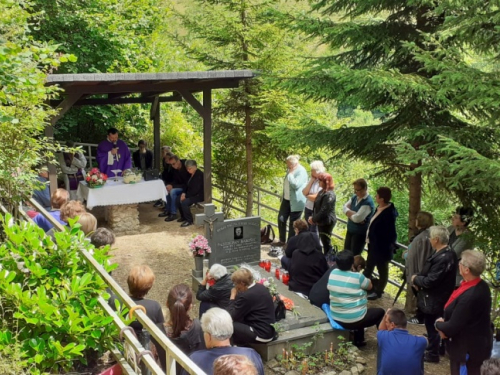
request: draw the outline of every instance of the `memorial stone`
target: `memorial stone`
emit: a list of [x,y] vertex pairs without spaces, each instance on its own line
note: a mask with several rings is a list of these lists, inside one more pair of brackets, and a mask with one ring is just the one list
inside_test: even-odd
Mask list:
[[254,263],[260,261],[260,217],[247,217],[238,219],[222,220],[222,214],[216,213],[214,205],[205,205],[205,213],[196,215],[196,225],[205,224],[205,235],[211,247],[212,251],[209,257],[210,266],[216,263],[229,267],[243,263]]

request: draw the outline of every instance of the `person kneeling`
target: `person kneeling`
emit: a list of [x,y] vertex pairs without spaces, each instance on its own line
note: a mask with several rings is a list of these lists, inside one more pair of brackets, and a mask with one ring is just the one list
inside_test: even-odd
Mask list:
[[330,304],[331,314],[334,320],[344,328],[350,330],[354,330],[354,345],[359,347],[366,345],[364,338],[364,328],[372,326],[378,327],[386,312],[381,308],[367,308],[367,295],[366,291],[372,289],[372,282],[362,274],[351,271],[354,261],[354,256],[351,251],[345,250],[337,255],[337,268],[332,271],[329,277],[328,284],[328,289],[330,292]]
[[234,272],[231,278],[235,286],[231,292],[230,303],[227,309],[233,319],[234,330],[233,341],[235,345],[245,345],[251,343],[263,343],[273,341],[275,334],[275,328],[271,325],[275,323],[275,310],[273,300],[267,288],[261,284],[254,282],[252,274],[248,269],[241,268]]
[[[231,291],[234,286],[230,276],[227,272],[227,268],[217,263],[212,265],[212,266],[203,280],[198,287],[198,290],[196,296],[197,300],[201,301],[199,309],[199,318],[210,308],[215,307],[226,308],[230,302]],[[211,286],[208,290],[206,286],[208,284]]]
[[[264,369],[261,357],[254,349],[242,347],[233,347],[230,343],[231,336],[233,335],[233,322],[228,312],[219,308],[212,308],[205,313],[201,319],[201,327],[204,334],[204,339],[207,350],[198,350],[190,355],[191,360],[203,370],[208,375],[214,374],[213,369],[214,362],[220,357],[224,355],[228,355],[232,354],[243,355],[249,358],[257,369],[259,375],[264,375]],[[187,371],[183,370],[181,375],[188,375]]]
[[380,324],[377,334],[378,349],[377,370],[378,375],[404,374],[409,375],[419,375],[423,373],[423,356],[428,343],[426,338],[422,336],[415,336],[408,333],[407,328],[407,319],[405,314],[401,309],[392,308],[387,310],[383,320]]

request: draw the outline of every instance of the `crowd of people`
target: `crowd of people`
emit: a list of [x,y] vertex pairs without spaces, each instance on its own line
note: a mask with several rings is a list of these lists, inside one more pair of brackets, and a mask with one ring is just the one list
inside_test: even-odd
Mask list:
[[[369,306],[367,301],[381,298],[388,282],[390,262],[396,249],[396,221],[399,213],[392,201],[391,188],[379,186],[374,197],[369,194],[367,181],[361,178],[353,181],[353,196],[341,207],[348,220],[343,252],[335,253],[330,238],[337,221],[335,183],[321,161],[312,161],[310,178],[295,154],[286,159],[287,168],[278,218],[279,242],[273,244],[284,249],[278,256],[282,267],[290,272],[289,288],[320,308],[326,306],[329,317],[342,328],[353,332],[353,344],[359,347],[365,346],[365,329],[372,326],[377,327],[378,358],[377,374],[422,374],[424,362],[438,363],[446,349],[450,358],[450,373],[456,375],[466,366],[469,375],[491,372],[498,364],[495,360],[489,360],[492,348],[491,295],[488,286],[481,276],[486,266],[485,256],[474,248],[473,236],[469,226],[474,217],[471,208],[457,207],[450,228],[434,225],[433,214],[423,211],[418,213],[415,225],[417,229],[404,256],[406,263],[405,276],[407,283],[406,311]],[[221,264],[214,264],[201,282],[194,296],[200,303],[198,319],[192,318],[193,291],[182,283],[171,288],[166,303],[169,318],[165,320],[159,303],[145,298],[156,280],[151,269],[144,265],[132,268],[127,280],[130,296],[135,303],[145,307],[148,317],[185,353],[208,374],[234,374],[234,368],[249,374],[264,374],[262,360],[249,344],[270,342],[278,337],[275,328],[275,307],[270,293],[262,284],[256,283],[250,269],[241,268],[231,274]],[[161,175],[168,193],[167,201],[160,216],[167,221],[177,220],[184,227],[193,225],[190,205],[203,201],[203,175],[194,160],[181,159],[165,146],[162,150],[163,171]],[[62,153],[60,159],[67,189],[58,189],[48,198],[45,190],[36,191],[35,197],[54,219],[65,226],[71,218],[78,217],[81,229],[97,247],[114,243],[114,237],[103,228],[97,229],[97,221],[71,193],[75,190],[72,175],[83,173],[84,155]],[[116,129],[110,129],[107,140],[99,145],[98,162],[103,169],[127,167],[130,155],[120,141]],[[152,154],[142,140],[133,156],[134,164],[142,170],[152,166]],[[29,212],[36,224],[50,235],[54,230],[49,220],[35,212]],[[408,334],[407,323],[425,325],[426,338]],[[165,370],[166,365],[162,347],[152,343]],[[143,333],[142,326],[136,321],[132,325],[140,338]],[[46,170],[40,170],[39,182],[47,179]],[[111,297],[110,305],[116,309],[116,297]],[[366,261],[361,255],[367,249]],[[379,278],[373,277],[377,267]]]

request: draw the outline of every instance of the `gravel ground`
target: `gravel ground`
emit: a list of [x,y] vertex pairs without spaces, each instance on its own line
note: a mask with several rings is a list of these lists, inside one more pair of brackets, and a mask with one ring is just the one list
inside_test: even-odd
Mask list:
[[[194,235],[204,233],[203,227],[191,226],[187,228],[180,228],[180,224],[176,222],[164,222],[163,218],[157,218],[159,210],[148,203],[139,205],[141,228],[141,234],[122,236],[118,236],[113,251],[114,261],[120,266],[113,272],[113,276],[126,292],[128,292],[126,280],[129,270],[135,265],[146,264],[150,266],[156,275],[155,283],[147,297],[160,302],[166,314],[165,304],[166,298],[171,287],[179,283],[185,283],[191,286],[191,270],[193,266],[193,261],[186,245]],[[366,331],[367,346],[361,349],[361,354],[367,361],[367,366],[364,375],[376,375],[377,346],[376,339],[376,330],[372,327]],[[439,364],[425,364],[425,374],[440,375],[449,373],[449,362],[447,357],[443,357]],[[393,297],[385,296],[375,302],[370,302],[370,306],[379,306],[386,309],[392,306]],[[408,330],[413,334],[424,334],[425,326],[413,325],[408,325]],[[266,259],[269,246],[262,246],[262,257]],[[192,315],[197,316],[198,309],[195,303]],[[266,374],[272,374],[272,372],[266,370]],[[404,307],[398,303],[398,307]]]

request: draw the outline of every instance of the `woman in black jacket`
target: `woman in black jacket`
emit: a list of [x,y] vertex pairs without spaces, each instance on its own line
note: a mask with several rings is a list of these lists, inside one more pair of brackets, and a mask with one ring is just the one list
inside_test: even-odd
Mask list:
[[[281,267],[289,271],[292,258],[294,252],[299,249],[299,241],[309,230],[306,220],[296,220],[293,224],[293,228],[295,232],[295,236],[291,237],[287,243],[285,249],[285,253],[283,257],[281,257]],[[316,232],[311,232],[315,241],[317,245],[320,245],[319,238]]]
[[318,194],[314,202],[313,215],[308,220],[311,225],[315,224],[318,226],[319,236],[323,245],[323,251],[325,255],[332,249],[331,242],[331,235],[336,223],[336,216],[335,212],[336,196],[334,192],[334,184],[332,176],[327,173],[319,173],[317,178],[322,189]]
[[[297,250],[293,252],[289,271],[290,275],[289,286],[289,290],[301,293],[308,296],[312,287],[325,273],[329,269],[325,258],[321,251],[321,247],[312,232],[306,231],[298,236]],[[297,220],[294,225],[299,222],[307,228],[307,223],[303,220]]]
[[[454,291],[445,306],[444,317],[436,320],[435,326],[442,338],[446,339],[446,347],[450,357],[450,367],[452,375],[460,375],[460,365],[466,363],[468,375],[479,375],[481,365],[485,359],[490,358],[493,340],[490,317],[491,309],[491,294],[487,283],[481,279],[480,275],[484,272],[486,266],[485,255],[472,249],[462,252],[459,264],[459,271],[463,279],[458,289]],[[467,353],[469,357],[466,362]]]
[[232,339],[235,345],[242,346],[251,343],[264,343],[272,341],[275,335],[275,330],[272,324],[276,323],[275,316],[275,310],[273,300],[269,291],[264,285],[254,282],[252,274],[247,268],[240,268],[232,274],[231,278],[235,286],[231,292],[230,303],[227,309],[233,320],[233,325],[234,331]]
[[[197,300],[201,301],[199,311],[199,319],[209,309],[213,307],[218,307],[225,309],[229,304],[229,300],[233,286],[230,276],[227,272],[227,268],[217,263],[212,265],[207,274],[198,287],[198,290],[196,296]],[[210,288],[207,290],[207,284],[210,284]]]
[[388,282],[389,270],[389,262],[391,261],[396,245],[397,236],[395,223],[398,213],[393,203],[390,202],[392,195],[390,188],[386,187],[380,187],[377,191],[375,200],[378,205],[375,213],[371,219],[367,232],[368,254],[364,276],[372,280],[372,274],[376,266],[379,274],[379,281],[375,287],[375,291],[371,293],[366,297],[370,300],[374,300],[380,298]]

